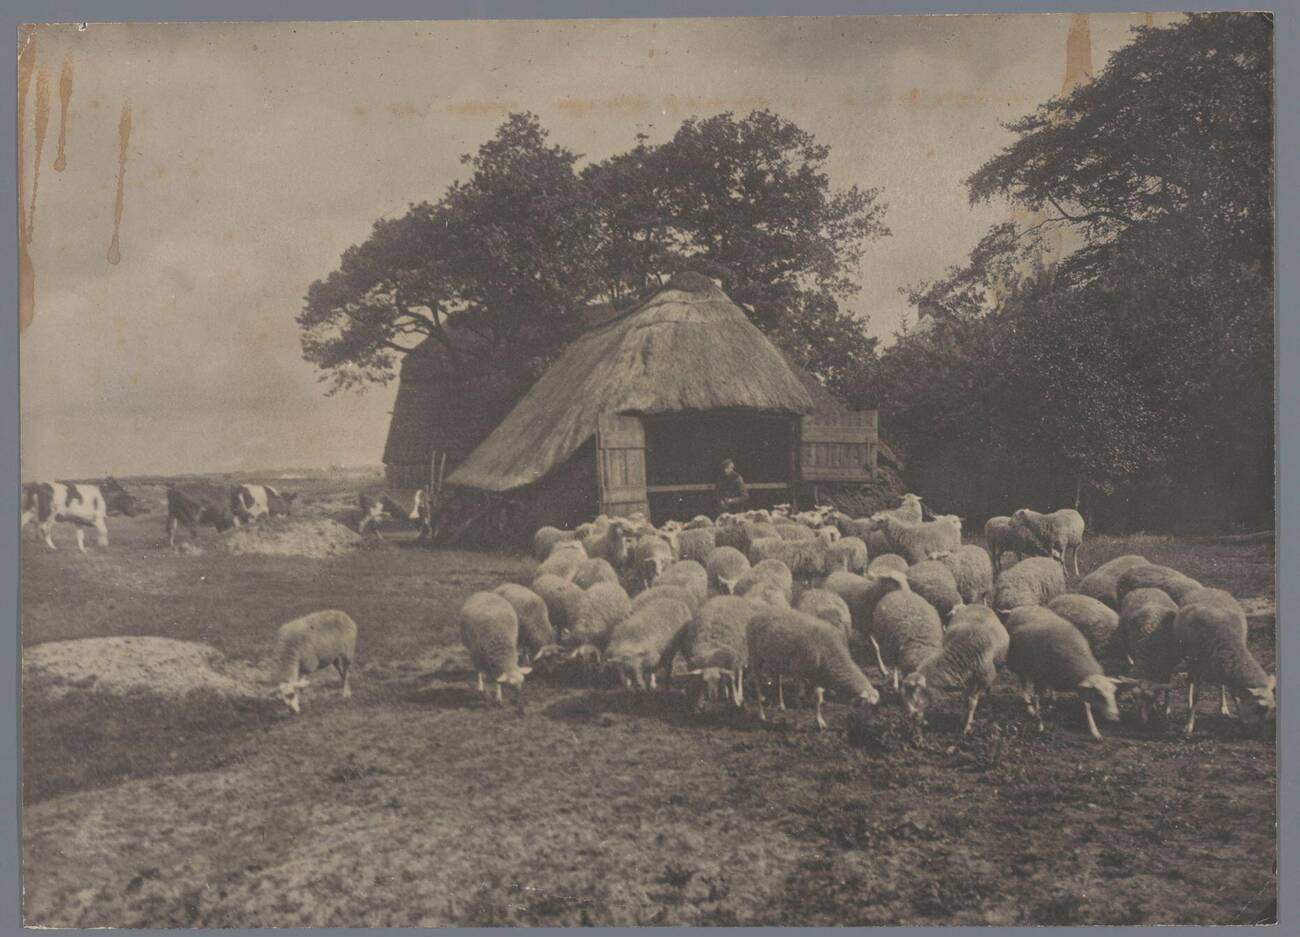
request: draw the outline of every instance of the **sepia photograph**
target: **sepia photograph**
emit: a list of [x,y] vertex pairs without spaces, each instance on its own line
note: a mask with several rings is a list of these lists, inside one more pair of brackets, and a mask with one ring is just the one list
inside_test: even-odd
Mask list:
[[17,30],[17,315],[21,505],[18,540],[21,918],[38,928],[1243,925],[1278,923],[1275,31],[1269,12],[1084,12],[647,18],[28,23]]

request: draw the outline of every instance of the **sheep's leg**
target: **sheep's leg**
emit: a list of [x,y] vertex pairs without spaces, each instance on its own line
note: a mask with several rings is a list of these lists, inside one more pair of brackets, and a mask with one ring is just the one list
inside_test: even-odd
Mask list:
[[869,636],[873,648],[877,659],[878,668],[883,676],[888,674],[888,670],[884,663],[878,643],[874,637],[875,636]]
[[1080,573],[1078,562],[1078,556],[1081,544],[1074,544],[1073,555],[1073,565],[1075,578],[1079,578]]
[[824,698],[824,688],[820,686],[815,687],[816,705],[816,720],[819,730],[823,731],[827,729],[828,725],[822,713]]
[[484,675],[482,671],[477,671],[477,684],[476,689],[479,694],[483,694],[486,692],[484,680]]
[[504,705],[502,686],[500,682],[494,682],[496,703],[499,705]]
[[1083,704],[1086,720],[1090,735],[1096,740],[1101,741],[1102,737],[1095,722],[1090,702],[1084,699]]
[[969,735],[973,728],[973,724],[976,711],[980,699],[981,691],[976,691],[968,696],[968,709],[967,716],[963,730],[963,735]]
[[1166,720],[1170,719],[1172,715],[1174,693],[1172,689],[1162,692],[1164,708],[1164,716]]
[[649,677],[649,689],[653,691],[657,689],[656,674],[654,670],[651,670]]
[[900,690],[900,676],[901,672],[899,667],[894,667],[892,673],[892,678],[893,688],[896,693]]
[[786,711],[786,707],[783,692],[783,677],[780,675],[777,676],[777,681],[778,711]]
[[335,660],[334,664],[342,679],[342,697],[345,699],[351,698],[351,692],[349,678],[350,662],[345,658],[340,657]]
[[737,707],[743,706],[743,668],[739,668],[732,674],[734,701]]
[[1229,703],[1228,693],[1226,685],[1221,685],[1220,714],[1224,716],[1230,716],[1231,714]]
[[1189,678],[1188,689],[1188,715],[1184,730],[1184,734],[1189,737],[1193,734],[1195,721],[1194,690],[1194,682]]
[[758,714],[760,721],[766,721],[766,716],[764,708],[764,702],[762,690],[762,684],[761,677],[755,681],[754,692],[757,702]]

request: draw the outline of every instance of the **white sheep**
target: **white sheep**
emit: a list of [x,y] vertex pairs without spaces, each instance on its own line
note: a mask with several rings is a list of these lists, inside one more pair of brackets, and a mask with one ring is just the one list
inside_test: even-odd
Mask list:
[[584,591],[568,579],[552,574],[543,573],[535,578],[532,584],[532,591],[542,598],[546,605],[550,622],[558,633],[571,628],[576,624],[578,611]]
[[594,559],[603,559],[615,569],[622,569],[627,563],[627,544],[626,535],[630,530],[630,525],[621,519],[608,519],[604,524],[600,525],[590,534],[581,540],[587,555]]
[[930,558],[943,563],[953,574],[963,604],[987,603],[993,589],[993,566],[989,553],[981,547],[972,544],[963,546],[954,551],[932,554]]
[[1066,590],[1062,564],[1048,557],[1029,557],[1001,573],[995,582],[993,608],[1001,614],[1022,606],[1043,605]]
[[876,646],[879,663],[883,672],[892,677],[895,690],[899,688],[900,679],[911,673],[942,647],[943,627],[938,611],[927,601],[907,587],[907,578],[900,573],[884,573],[881,578],[891,578],[903,586],[883,596],[876,605],[872,618],[871,636]]
[[822,525],[814,529],[815,536],[825,542],[829,546],[833,545],[843,536],[837,527],[830,525]]
[[576,532],[564,530],[551,526],[543,526],[535,533],[533,541],[533,555],[539,562],[545,560],[550,554],[552,549],[557,543],[576,540]]
[[578,541],[561,541],[553,546],[549,555],[539,565],[537,571],[538,575],[546,574],[555,575],[565,579],[572,580],[579,567],[588,560],[586,553]]
[[1126,596],[1120,611],[1118,638],[1131,666],[1130,675],[1139,681],[1140,689],[1138,700],[1140,718],[1145,724],[1149,719],[1150,704],[1163,702],[1166,717],[1170,714],[1172,703],[1172,688],[1168,684],[1182,661],[1173,627],[1178,605],[1162,590],[1151,587],[1131,590]]
[[693,610],[697,610],[702,606],[697,590],[680,585],[666,584],[658,584],[641,592],[632,599],[632,612],[637,610],[650,602],[665,598],[679,599],[687,603]]
[[271,695],[284,703],[294,714],[300,714],[300,691],[310,685],[307,676],[332,665],[342,678],[342,698],[351,698],[349,672],[355,657],[357,627],[352,618],[340,610],[323,610],[289,621],[279,627],[272,659],[272,678],[277,684]]
[[1102,602],[1118,612],[1121,606],[1117,593],[1118,582],[1123,573],[1136,567],[1150,565],[1149,560],[1139,555],[1123,555],[1112,559],[1093,570],[1079,582],[1076,588],[1078,593],[1089,596]]
[[678,554],[681,560],[691,560],[703,565],[717,545],[716,540],[717,530],[713,527],[682,530],[678,535]]
[[867,568],[869,561],[869,555],[867,547],[863,540],[855,536],[846,536],[838,539],[828,547],[826,563],[828,573],[837,570],[842,570],[854,573],[862,573]]
[[523,708],[522,688],[525,676],[532,668],[519,666],[517,651],[518,619],[513,607],[505,598],[490,592],[477,592],[467,598],[460,611],[460,632],[463,644],[469,652],[476,671],[477,689],[480,694],[485,692],[485,678],[494,681],[497,702],[502,703],[502,684],[509,684],[517,690],[517,704],[521,712]]
[[512,605],[518,620],[518,644],[520,651],[530,657],[535,655],[543,648],[556,642],[555,630],[550,620],[548,607],[544,599],[534,590],[515,583],[505,583],[492,590]]
[[1204,601],[1185,603],[1176,614],[1173,627],[1175,641],[1186,662],[1188,675],[1188,717],[1183,731],[1190,737],[1195,727],[1195,686],[1199,683],[1219,684],[1222,688],[1221,711],[1226,709],[1226,697],[1232,694],[1245,702],[1239,711],[1243,722],[1250,725],[1273,715],[1276,709],[1275,689],[1276,678],[1265,673],[1248,647],[1242,617],[1229,605],[1209,598]]
[[720,546],[715,548],[708,558],[706,569],[709,591],[711,595],[730,595],[734,593],[735,586],[750,568],[749,560],[738,550],[732,547]]
[[1132,682],[1122,678],[1107,677],[1092,653],[1085,636],[1070,623],[1046,608],[1021,606],[1008,618],[1007,629],[1010,635],[1010,648],[1007,658],[1008,667],[1020,678],[1023,688],[1022,695],[1030,715],[1036,719],[1040,733],[1044,729],[1038,692],[1043,689],[1075,693],[1082,703],[1089,731],[1094,739],[1101,739],[1093,714],[1093,706],[1097,705],[1106,721],[1118,721],[1119,715],[1116,699],[1117,688]]
[[915,494],[909,493],[902,496],[900,505],[894,508],[878,512],[872,516],[872,520],[879,520],[885,517],[892,517],[904,523],[913,524],[921,523],[923,519],[922,502],[921,497]]
[[699,680],[703,698],[715,701],[723,691],[728,692],[735,705],[740,706],[743,701],[743,676],[748,664],[748,644],[747,631],[750,620],[763,610],[762,606],[747,599],[734,596],[716,596],[704,604],[682,634],[680,650],[686,661],[688,675]]
[[612,629],[605,652],[605,660],[621,670],[625,687],[634,687],[640,690],[656,688],[655,670],[670,669],[680,633],[695,615],[692,606],[682,599],[669,596],[661,596],[636,608]]
[[905,574],[910,566],[904,557],[894,553],[883,553],[873,556],[866,569],[866,576],[877,575],[886,572],[900,572]]
[[754,564],[751,568],[736,584],[734,594],[741,596],[749,596],[752,591],[761,588],[774,588],[783,594],[786,606],[790,606],[793,596],[793,574],[782,560],[774,558],[763,560]]
[[631,553],[631,560],[634,571],[646,588],[651,587],[658,577],[675,559],[671,545],[666,539],[657,535],[643,535],[634,543]]
[[[887,593],[906,586],[905,576],[900,580],[890,576],[863,576],[843,571],[834,571],[822,581],[821,588],[836,594],[845,602],[849,609],[854,634],[863,641],[871,641],[874,647],[875,642],[871,637],[871,623],[876,604]],[[878,661],[879,653],[876,647]]]
[[909,567],[906,573],[909,589],[929,602],[939,613],[942,621],[946,623],[955,608],[963,604],[963,599],[952,571],[939,560],[926,560]]
[[577,611],[576,620],[564,640],[565,646],[573,649],[570,658],[593,664],[598,661],[606,646],[611,631],[631,613],[631,601],[626,592],[618,583],[601,582],[584,591]]
[[903,556],[911,565],[923,561],[932,553],[956,551],[961,545],[961,534],[960,525],[948,519],[911,524],[903,522],[892,516],[885,516],[877,521],[878,529],[882,532],[890,551]]
[[980,697],[990,690],[997,677],[998,665],[1005,661],[1009,648],[1010,639],[1006,629],[991,610],[981,605],[964,605],[954,612],[949,627],[943,636],[941,648],[901,682],[901,697],[906,711],[920,724],[924,723],[926,711],[939,691],[951,689],[961,690],[968,708],[962,734],[970,734]]
[[747,642],[750,671],[756,675],[755,687],[760,719],[767,719],[763,707],[762,677],[776,677],[778,681],[778,706],[785,708],[780,682],[787,677],[806,682],[814,687],[816,698],[816,723],[820,730],[828,728],[822,712],[826,688],[841,692],[853,699],[855,706],[874,705],[879,702],[879,693],[852,659],[842,632],[821,620],[792,609],[769,609],[750,619],[747,631]]
[[576,568],[572,578],[574,583],[585,590],[590,588],[598,583],[619,583],[619,575],[610,562],[600,556],[581,561]]
[[822,588],[806,589],[801,595],[796,606],[797,610],[822,620],[840,629],[846,641],[851,638],[853,627],[852,617],[849,607],[844,599],[834,591]]
[[1119,577],[1116,588],[1117,601],[1122,605],[1124,599],[1128,592],[1138,588],[1159,588],[1169,594],[1174,601],[1181,604],[1184,598],[1202,587],[1199,582],[1172,568],[1156,564],[1148,564],[1144,566],[1136,566],[1126,570]]
[[699,607],[707,600],[709,593],[707,571],[701,563],[693,560],[683,559],[671,564],[656,581],[656,585],[676,585],[688,589],[695,597],[694,607]]
[[817,534],[810,528],[799,523],[792,523],[775,524],[776,533],[782,540],[791,541],[808,541],[817,539]]
[[1072,624],[1085,636],[1095,657],[1103,662],[1123,656],[1117,636],[1119,625],[1119,616],[1114,610],[1097,599],[1076,593],[1063,593],[1052,598],[1045,607]]
[[1081,514],[1073,509],[1060,509],[1047,515],[1023,507],[1012,515],[1012,522],[1028,528],[1043,547],[1051,552],[1060,554],[1062,566],[1071,555],[1074,575],[1079,576],[1078,556],[1085,530],[1085,523]]

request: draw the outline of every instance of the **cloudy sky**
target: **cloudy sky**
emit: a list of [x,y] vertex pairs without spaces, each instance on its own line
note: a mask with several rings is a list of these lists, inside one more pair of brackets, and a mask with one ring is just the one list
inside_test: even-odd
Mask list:
[[[897,288],[943,274],[1007,208],[968,206],[961,180],[1011,140],[1001,126],[1061,90],[1068,15],[1023,15],[438,23],[91,25],[39,29],[24,50],[37,63],[26,104],[24,201],[35,204],[31,248],[36,317],[21,337],[23,478],[379,463],[395,385],[327,398],[301,353],[294,318],[309,282],[333,270],[343,249],[365,238],[375,218],[400,214],[410,202],[434,198],[464,171],[458,157],[477,148],[511,110],[534,110],[556,141],[595,161],[631,146],[638,131],[662,141],[688,116],[766,107],[792,119],[831,147],[829,170],[835,184],[882,187],[893,237],[869,244],[859,274],[863,291],[851,307],[887,338],[910,313]],[[1093,63],[1098,70],[1142,17],[1091,15]],[[132,109],[120,232],[120,263],[110,265],[122,108]],[[67,62],[72,76],[62,171],[55,170],[60,132],[60,78]],[[43,73],[50,118],[37,172],[37,92]]]

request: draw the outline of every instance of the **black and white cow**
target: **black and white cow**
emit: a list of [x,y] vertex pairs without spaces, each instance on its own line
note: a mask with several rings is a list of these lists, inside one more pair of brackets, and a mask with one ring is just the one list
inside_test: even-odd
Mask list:
[[199,524],[211,524],[221,533],[238,525],[233,507],[235,499],[235,489],[231,486],[214,484],[206,482],[188,482],[167,486],[168,525],[169,545],[175,546],[175,533],[180,526],[188,527],[193,539],[197,540]]
[[380,521],[389,518],[397,518],[417,523],[420,527],[420,537],[425,538],[429,528],[428,494],[424,489],[361,492],[358,499],[360,514],[358,533],[363,535],[368,527],[373,527],[376,537],[383,539],[378,527]]
[[263,517],[289,516],[292,502],[299,493],[288,493],[282,494],[274,487],[262,485],[239,485],[235,487],[232,502],[232,510],[237,523],[253,523]]
[[67,482],[39,482],[24,484],[22,488],[22,503],[21,528],[35,519],[47,547],[52,550],[57,549],[52,539],[52,532],[55,522],[62,521],[73,524],[79,550],[85,553],[84,534],[87,527],[96,529],[98,546],[106,547],[109,543],[106,518],[110,514],[122,514],[130,517],[142,512],[141,504],[114,479],[110,478],[99,484]]

